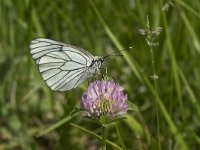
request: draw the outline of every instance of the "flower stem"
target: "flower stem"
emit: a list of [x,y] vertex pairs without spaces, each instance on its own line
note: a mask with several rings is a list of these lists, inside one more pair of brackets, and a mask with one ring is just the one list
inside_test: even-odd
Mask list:
[[154,92],[155,100],[156,114],[157,129],[158,146],[158,148],[159,150],[161,149],[160,140],[160,129],[159,118],[158,103],[158,96],[157,91],[158,93],[157,88],[158,90],[157,84],[157,80],[155,78],[155,74],[156,76],[155,72],[154,57],[153,48],[154,47],[150,46],[151,57],[152,61],[153,78]]
[[106,130],[104,125],[102,125],[102,150],[106,150]]
[[158,145],[158,149],[160,150],[161,149],[160,140],[160,130],[159,117],[158,102],[158,92],[157,77],[155,69],[155,65],[154,56],[153,46],[157,46],[155,44],[155,40],[154,36],[156,35],[153,35],[151,30],[150,29],[149,20],[147,15],[147,30],[148,32],[146,40],[148,45],[149,45],[151,56],[152,66],[153,76],[152,74],[153,79],[154,91],[155,102],[156,114],[157,130]]

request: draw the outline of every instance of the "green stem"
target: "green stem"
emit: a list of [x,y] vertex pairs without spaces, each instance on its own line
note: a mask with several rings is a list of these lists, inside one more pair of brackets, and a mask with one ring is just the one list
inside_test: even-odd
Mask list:
[[102,125],[102,150],[106,150],[106,130],[104,125]]
[[124,150],[126,150],[126,148],[122,138],[120,134],[119,128],[118,127],[118,123],[116,121],[115,125],[118,137],[121,145],[123,149]]
[[158,149],[160,150],[161,149],[160,140],[160,131],[159,118],[158,103],[158,95],[157,90],[158,92],[157,88],[158,90],[157,85],[157,76],[155,72],[155,63],[154,58],[153,45],[155,41],[153,40],[155,40],[152,34],[152,31],[150,29],[149,20],[147,15],[147,28],[148,32],[146,40],[147,40],[147,44],[149,45],[150,49],[152,64],[152,68],[153,74],[152,79],[153,77],[154,92],[153,92],[155,99],[156,114],[157,130],[158,145]]
[[154,58],[153,48],[154,47],[150,46],[150,50],[151,54],[152,64],[153,78],[154,84],[153,82],[154,86],[154,90],[155,102],[156,111],[157,125],[157,132],[158,144],[158,148],[159,150],[161,149],[160,140],[160,131],[159,118],[158,105],[158,101],[157,88],[157,84],[156,79],[157,81],[155,71],[155,67],[154,63],[155,65]]

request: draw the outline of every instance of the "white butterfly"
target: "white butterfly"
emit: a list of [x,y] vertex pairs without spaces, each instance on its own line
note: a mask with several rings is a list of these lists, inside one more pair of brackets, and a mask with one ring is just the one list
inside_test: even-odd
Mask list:
[[52,90],[59,91],[64,91],[69,90],[76,87],[83,82],[88,78],[95,74],[99,72],[99,69],[102,64],[105,60],[106,56],[94,56],[85,50],[81,48],[66,44],[48,39],[42,38],[38,38],[33,40],[32,40],[30,44],[30,54],[31,52],[33,58],[38,65],[39,66],[39,70],[43,79]]

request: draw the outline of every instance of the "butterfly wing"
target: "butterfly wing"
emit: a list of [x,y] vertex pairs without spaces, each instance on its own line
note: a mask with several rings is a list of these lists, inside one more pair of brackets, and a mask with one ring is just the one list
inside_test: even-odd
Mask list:
[[34,60],[39,66],[39,70],[43,79],[44,79],[47,84],[52,90],[59,91],[64,91],[69,90],[76,87],[87,79],[91,75],[89,67],[91,65],[92,61],[94,58],[90,53],[80,48],[69,45],[51,40],[47,39],[39,38],[40,39],[35,39],[31,41],[30,47],[30,51]]

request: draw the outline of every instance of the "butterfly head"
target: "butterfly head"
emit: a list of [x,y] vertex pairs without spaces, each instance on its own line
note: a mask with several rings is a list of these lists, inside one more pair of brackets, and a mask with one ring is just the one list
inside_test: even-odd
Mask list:
[[100,66],[104,63],[106,58],[102,56],[95,56],[93,61],[92,64],[98,68],[100,68]]
[[105,58],[107,57],[101,56],[103,57],[99,57],[99,60],[102,65],[105,61],[107,59]]

